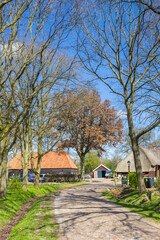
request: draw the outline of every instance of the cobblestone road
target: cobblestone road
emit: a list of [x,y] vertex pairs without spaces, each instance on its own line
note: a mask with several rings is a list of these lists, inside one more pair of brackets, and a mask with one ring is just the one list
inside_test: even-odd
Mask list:
[[136,240],[134,239],[143,240],[160,240],[160,225],[150,220],[145,219],[141,216],[113,203],[112,203],[100,196],[101,191],[110,187],[113,185],[113,181],[104,179],[107,182],[92,182],[91,184],[87,185],[80,186],[70,189],[61,192],[55,199],[54,205],[56,218],[59,225],[60,235],[58,240],[94,240],[98,239],[105,240]]

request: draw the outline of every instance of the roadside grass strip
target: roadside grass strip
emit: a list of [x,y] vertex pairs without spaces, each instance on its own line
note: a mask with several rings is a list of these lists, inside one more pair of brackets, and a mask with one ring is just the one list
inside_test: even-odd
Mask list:
[[53,197],[52,193],[42,197],[34,202],[30,210],[26,215],[24,219],[13,228],[11,233],[9,237],[9,240],[23,240],[21,239],[27,240],[31,240],[35,239],[39,240],[41,239],[54,240],[58,239],[58,226],[55,221],[54,217],[53,204]]
[[151,200],[147,199],[147,193],[145,193],[141,195],[138,194],[138,192],[132,189],[128,189],[130,190],[124,190],[119,197],[114,196],[112,193],[112,191],[107,190],[102,192],[102,195],[111,201],[116,203],[120,205],[129,209],[130,210],[138,213],[145,217],[153,219],[155,221],[156,221],[160,222],[160,194],[151,196]]
[[33,186],[34,185],[29,185],[27,191],[23,191],[22,189],[8,190],[6,199],[0,199],[0,228],[10,219],[14,217],[18,211],[26,201],[36,196],[44,195],[45,194],[54,192],[63,186],[67,184],[65,183],[61,184],[43,185],[41,185],[39,189]]

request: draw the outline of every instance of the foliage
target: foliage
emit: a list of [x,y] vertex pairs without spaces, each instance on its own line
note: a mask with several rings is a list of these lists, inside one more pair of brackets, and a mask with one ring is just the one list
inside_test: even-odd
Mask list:
[[65,96],[61,100],[58,106],[61,105],[57,114],[57,118],[59,129],[63,129],[64,132],[69,136],[67,140],[64,140],[62,146],[67,147],[72,147],[76,149],[79,154],[83,153],[84,154],[88,153],[92,149],[98,149],[103,150],[102,145],[106,143],[112,143],[115,145],[121,140],[122,134],[122,121],[117,117],[117,113],[115,109],[110,104],[109,100],[105,100],[103,104],[99,95],[94,89],[91,93],[88,89],[85,89],[77,94],[70,92]]
[[40,185],[40,189],[33,186],[34,185],[29,185],[27,191],[23,191],[22,189],[9,189],[7,193],[6,199],[0,199],[0,227],[6,223],[10,218],[14,217],[17,212],[26,201],[33,197],[40,195],[49,193],[54,192],[62,186],[64,185],[64,183],[62,184],[43,185]]
[[97,154],[96,152],[90,152],[86,155],[85,160],[85,173],[91,173],[95,168],[101,164],[100,159]]
[[50,174],[52,175],[46,175],[45,177],[47,182],[75,182],[79,181],[78,175],[72,174],[54,174],[56,175]]
[[129,173],[129,185],[130,187],[134,187],[136,190],[138,186],[137,174],[135,173]]
[[10,189],[21,189],[22,187],[22,183],[19,177],[13,177],[9,180],[8,187]]
[[9,240],[19,240],[23,239],[27,240],[38,239],[43,239],[52,240],[58,239],[58,226],[55,222],[55,220],[53,216],[53,204],[52,202],[53,200],[50,194],[49,196],[44,196],[33,203],[33,206],[22,221],[14,227],[9,237]]
[[117,117],[117,113],[115,109],[110,104],[109,100],[105,100],[102,104],[99,94],[95,90],[91,91],[84,89],[80,92],[76,93],[71,92],[71,91],[56,102],[57,103],[53,102],[53,108],[56,104],[58,107],[56,114],[57,130],[59,131],[63,131],[65,137],[59,147],[75,148],[76,151],[81,161],[81,175],[85,174],[84,173],[84,161],[85,155],[93,149],[101,151],[104,151],[103,146],[104,144],[111,143],[115,146],[121,140],[122,136],[122,121]]
[[144,217],[148,217],[154,219],[152,220],[160,221],[160,207],[159,209],[160,203],[160,195],[153,195],[152,193],[152,199],[147,201],[143,201],[143,200],[147,195],[147,193],[141,194],[140,196],[136,190],[130,189],[121,189],[122,191],[121,195],[119,197],[115,197],[113,194],[112,196],[112,192],[107,190],[103,192],[103,196],[105,196],[110,199],[110,200],[115,202],[122,206],[127,208],[144,216]]
[[[22,240],[20,239],[30,240],[39,239],[39,240],[43,239],[52,240],[58,239],[58,226],[55,220],[54,215],[53,203],[54,197],[52,193],[53,192],[61,187],[65,189],[64,185],[66,184],[57,184],[53,185],[49,185],[43,186],[47,191],[48,189],[49,195],[46,191],[47,194],[34,202],[30,210],[26,215],[24,219],[15,226],[12,231],[10,237],[9,235],[9,240]],[[72,183],[72,185],[78,185],[85,184],[87,183]],[[69,183],[66,187],[70,187]],[[33,187],[33,189],[37,188]]]
[[114,172],[116,168],[118,163],[120,160],[120,158],[117,158],[115,157],[111,160],[103,160],[103,164],[110,169],[111,169],[112,172]]
[[155,185],[155,186],[160,192],[160,178],[159,176],[156,180]]

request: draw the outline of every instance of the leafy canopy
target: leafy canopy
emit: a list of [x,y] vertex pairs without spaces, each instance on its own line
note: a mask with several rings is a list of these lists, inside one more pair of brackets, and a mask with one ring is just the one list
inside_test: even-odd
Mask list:
[[92,149],[104,151],[103,146],[104,144],[111,143],[114,145],[121,141],[122,135],[122,121],[117,117],[117,113],[115,109],[111,105],[109,100],[105,100],[102,104],[99,94],[95,90],[91,91],[87,89],[83,89],[83,91],[76,93],[70,92],[62,97],[56,105],[60,106],[56,114],[56,121],[58,125],[57,128],[65,133],[63,140],[60,146],[62,147],[75,148],[77,152],[80,157],[84,156]]

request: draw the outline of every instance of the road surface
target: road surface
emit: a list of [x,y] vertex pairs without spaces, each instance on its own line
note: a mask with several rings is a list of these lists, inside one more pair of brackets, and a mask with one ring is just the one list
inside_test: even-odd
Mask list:
[[117,205],[107,200],[101,196],[101,191],[114,186],[113,182],[109,179],[105,179],[102,181],[95,181],[88,185],[84,185],[78,186],[74,188],[65,190],[61,192],[55,199],[54,204],[56,220],[59,225],[59,240],[103,240],[136,240],[134,239],[143,240],[160,240],[160,224],[156,223],[151,220],[145,219],[141,216],[135,213],[131,212],[127,209]]

